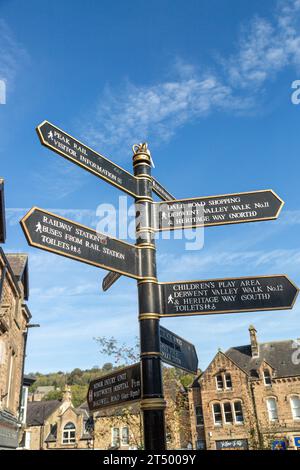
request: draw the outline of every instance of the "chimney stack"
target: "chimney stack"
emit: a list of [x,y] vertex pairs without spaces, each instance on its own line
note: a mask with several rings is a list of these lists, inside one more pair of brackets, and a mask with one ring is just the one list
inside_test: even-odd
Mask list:
[[254,326],[250,324],[249,329],[250,338],[251,348],[251,353],[253,358],[255,357],[259,357],[259,346],[257,338],[257,332]]

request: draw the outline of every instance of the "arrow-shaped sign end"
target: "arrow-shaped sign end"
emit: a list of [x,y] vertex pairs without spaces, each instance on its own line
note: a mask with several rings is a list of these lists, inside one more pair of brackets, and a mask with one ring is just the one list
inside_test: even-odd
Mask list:
[[278,197],[278,195],[274,190],[270,189],[269,191],[273,194],[274,197],[278,200],[280,204],[276,214],[274,217],[274,219],[277,219],[279,216],[282,210],[285,203],[282,198],[281,199],[279,195]]
[[30,217],[36,210],[42,210],[35,206],[34,206],[24,215],[20,221],[20,224],[25,236],[27,241],[30,246],[34,246],[31,239],[30,234],[27,228],[26,222]]

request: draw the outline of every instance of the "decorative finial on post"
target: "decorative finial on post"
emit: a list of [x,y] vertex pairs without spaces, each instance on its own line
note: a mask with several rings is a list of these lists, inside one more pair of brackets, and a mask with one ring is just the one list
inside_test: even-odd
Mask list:
[[134,165],[141,162],[151,164],[151,154],[147,143],[140,143],[138,144],[134,144],[132,148],[133,152],[133,161]]

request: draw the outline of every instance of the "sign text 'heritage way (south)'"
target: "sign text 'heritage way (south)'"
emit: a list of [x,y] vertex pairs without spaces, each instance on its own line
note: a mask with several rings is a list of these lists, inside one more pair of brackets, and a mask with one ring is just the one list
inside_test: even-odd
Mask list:
[[289,309],[293,307],[299,290],[285,275],[276,275],[272,276],[266,276],[244,277],[229,279],[217,279],[194,281],[185,281],[169,283],[159,283],[163,301],[163,316],[174,316],[197,315],[254,311],[285,309]]

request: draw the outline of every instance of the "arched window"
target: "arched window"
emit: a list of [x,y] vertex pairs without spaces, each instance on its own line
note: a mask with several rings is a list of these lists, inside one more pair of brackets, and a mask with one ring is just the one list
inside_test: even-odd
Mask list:
[[267,405],[267,409],[270,422],[271,421],[276,421],[278,418],[277,403],[275,398],[271,398],[271,397],[266,400]]
[[70,444],[75,443],[76,439],[75,438],[76,430],[75,425],[71,422],[69,422],[64,426],[63,431],[63,436],[62,443],[65,444]]
[[293,419],[300,419],[300,397],[298,396],[294,396],[290,398],[291,406],[292,413]]

